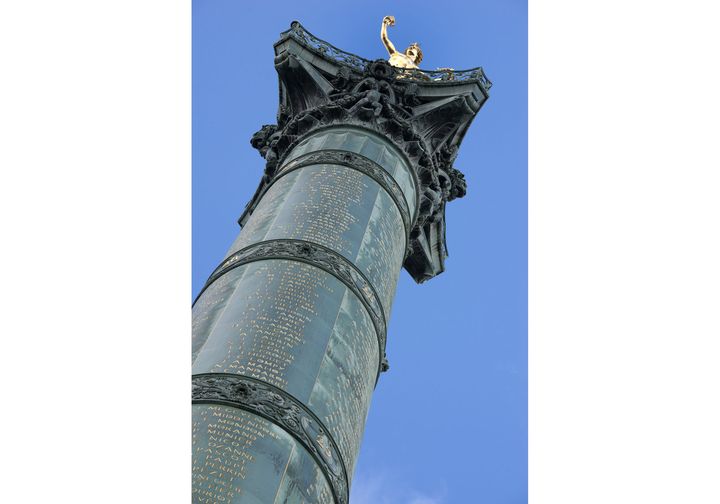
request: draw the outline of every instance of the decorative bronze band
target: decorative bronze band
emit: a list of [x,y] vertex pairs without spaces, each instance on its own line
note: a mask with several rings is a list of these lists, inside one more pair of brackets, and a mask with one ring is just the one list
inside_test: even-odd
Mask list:
[[[316,125],[310,128],[302,134],[294,137],[287,147],[282,150],[282,154],[279,157],[277,165],[282,167],[286,162],[288,156],[305,140],[320,134],[331,132],[339,127],[344,130],[349,128],[367,136],[371,136],[381,139],[393,152],[397,157],[401,158],[407,168],[415,165],[408,154],[397,142],[381,131],[370,128],[365,125],[331,122],[328,124],[324,124]],[[414,226],[417,219],[420,196],[422,193],[422,186],[415,170],[409,168],[409,172],[413,181],[416,193],[416,197],[415,214],[412,221]],[[340,150],[340,152],[347,152],[358,155],[352,151]],[[367,159],[373,163],[374,161]]]
[[289,239],[275,239],[252,244],[236,252],[223,261],[210,276],[205,285],[196,298],[194,304],[212,283],[227,272],[242,265],[256,261],[275,259],[292,260],[306,263],[321,269],[332,275],[346,285],[361,301],[369,314],[374,325],[379,345],[379,361],[378,372],[387,370],[387,363],[385,359],[386,335],[387,326],[386,319],[379,296],[370,282],[356,266],[342,255],[324,246],[308,241]]
[[411,216],[406,198],[401,188],[392,176],[381,165],[362,155],[348,151],[331,149],[315,151],[302,155],[281,166],[274,178],[278,179],[290,172],[308,165],[325,164],[342,165],[360,172],[374,180],[389,194],[395,203],[402,218],[407,238],[417,215]]
[[192,404],[219,404],[242,409],[267,419],[294,437],[310,454],[315,460],[332,488],[336,504],[347,504],[349,500],[349,488],[347,471],[338,447],[328,430],[311,410],[304,404],[283,390],[265,382],[244,376],[220,373],[207,373],[192,376]]

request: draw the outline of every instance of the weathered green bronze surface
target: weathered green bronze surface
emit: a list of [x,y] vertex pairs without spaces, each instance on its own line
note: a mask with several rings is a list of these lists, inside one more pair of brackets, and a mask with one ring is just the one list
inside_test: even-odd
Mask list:
[[399,273],[403,265],[419,283],[444,271],[444,210],[446,202],[465,194],[464,177],[452,164],[465,131],[487,96],[489,83],[479,69],[437,81],[430,73],[416,79],[382,61],[370,62],[327,46],[295,23],[275,46],[280,88],[278,124],[264,126],[251,140],[266,161],[265,172],[258,190],[240,220],[243,230],[209,279],[193,306],[193,501],[212,503],[348,503],[350,483],[373,390],[380,372],[388,368],[385,352],[388,322]]

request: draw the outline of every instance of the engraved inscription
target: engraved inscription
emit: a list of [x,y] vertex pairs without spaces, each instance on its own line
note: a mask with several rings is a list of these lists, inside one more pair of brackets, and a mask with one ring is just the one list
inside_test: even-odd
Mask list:
[[381,300],[385,313],[389,315],[394,296],[401,265],[404,258],[404,246],[401,219],[396,207],[388,195],[379,192],[374,205],[374,211],[366,229],[358,255],[354,262],[366,275],[375,288]]
[[290,238],[300,238],[319,243],[333,243],[335,249],[346,255],[353,255],[358,245],[350,238],[358,232],[362,225],[361,218],[348,210],[352,204],[358,205],[362,202],[361,197],[368,189],[366,179],[360,174],[347,169],[340,183],[327,183],[335,178],[336,168],[326,165],[320,165],[304,173],[307,177],[306,191],[302,202],[298,204],[296,213],[274,231]]
[[266,192],[261,200],[262,204],[257,207],[253,212],[252,216],[243,227],[241,232],[229,250],[224,259],[226,259],[237,251],[253,243],[266,239],[268,232],[278,218],[283,219],[280,216],[288,198],[292,195],[296,197],[297,189],[294,187],[300,172],[291,174],[276,181],[271,188],[272,190]]
[[[336,279],[340,280],[354,292],[367,308],[375,326],[380,349],[384,352],[386,336],[386,322],[381,300],[366,277],[346,259],[339,254],[325,247],[310,242],[294,240],[272,240],[255,244],[239,251],[229,257],[217,268],[208,281],[208,286],[233,269],[249,262],[255,261],[277,259],[286,257],[311,264],[332,274]],[[251,282],[252,277],[247,277],[245,283]],[[331,313],[326,310],[326,314],[330,317]],[[330,288],[327,292],[336,292]],[[337,305],[341,301],[337,298]],[[325,300],[324,305],[328,306]]]
[[207,406],[195,411],[196,418],[193,423],[192,437],[193,447],[192,467],[193,479],[193,502],[202,503],[233,502],[237,496],[243,494],[243,480],[247,478],[248,465],[255,461],[256,452],[252,449],[259,439],[271,438],[276,441],[280,438],[255,416],[243,411],[217,406]]
[[193,362],[205,343],[214,325],[222,313],[229,302],[245,270],[245,267],[239,267],[216,281],[208,288],[193,306],[192,331],[192,360]]
[[[342,166],[326,165],[312,165],[296,170],[283,177],[269,189],[267,196],[273,195],[275,190],[289,189],[287,178],[293,177],[292,187],[293,195],[285,200],[281,208],[271,208],[263,198],[255,211],[260,213],[262,220],[266,212],[272,212],[275,216],[269,228],[260,235],[254,224],[255,213],[250,218],[241,235],[247,237],[238,241],[234,246],[248,246],[260,239],[265,240],[294,238],[318,243],[338,252],[355,264],[368,278],[379,294],[387,312],[390,307],[406,246],[401,213],[391,196],[372,179],[354,170]],[[329,195],[345,191],[353,185],[348,180],[360,180],[363,189],[356,199]],[[347,201],[342,205],[335,201],[343,198]]]
[[327,430],[312,412],[302,403],[288,394],[261,381],[233,375],[213,373],[193,376],[193,403],[214,403],[225,404],[240,408],[262,416],[269,420],[299,441],[313,457],[333,487],[338,503],[346,503],[348,486],[347,474],[336,445],[329,435]]
[[[323,434],[312,424],[297,423],[311,440],[315,461],[321,460],[325,471],[319,479],[317,464],[294,465],[286,460],[276,470],[287,476],[280,482],[267,484],[277,491],[276,498],[313,495],[306,502],[334,502],[326,482],[337,477],[338,467],[354,468],[375,379],[375,373],[385,352],[385,311],[389,310],[406,243],[405,228],[399,204],[375,179],[353,168],[325,163],[305,166],[285,175],[272,185],[246,224],[233,248],[245,244],[241,250],[232,251],[211,277],[206,291],[198,299],[198,326],[209,333],[194,363],[195,373],[225,373],[262,380],[292,394],[307,405],[328,430]],[[242,481],[253,478],[251,467],[259,461],[247,461],[229,476]],[[290,450],[289,459],[306,456],[306,449]],[[212,490],[222,496],[224,480],[212,483]],[[265,453],[255,444],[248,453],[259,458]],[[236,281],[228,282],[224,277],[232,273]]]
[[333,438],[337,443],[349,472],[352,473],[364,428],[364,420],[367,414],[374,385],[374,377],[372,371],[377,364],[378,352],[377,345],[372,335],[372,325],[363,308],[356,298],[348,293],[344,298],[333,329],[333,333],[314,388],[308,404],[330,431]]
[[[301,156],[321,150],[335,150],[350,154],[359,154],[380,165],[395,181],[405,194],[406,200],[411,209],[410,213],[416,215],[419,183],[414,172],[405,157],[401,154],[385,139],[381,138],[365,129],[350,128],[343,126],[317,132],[308,136],[297,145],[285,158],[286,166]],[[364,138],[365,142],[357,142],[358,138]]]
[[[325,323],[320,309],[334,311],[341,300],[334,301],[344,290],[341,283],[326,274],[318,275],[316,268],[300,262],[271,260],[251,263],[235,295],[236,302],[225,310],[195,363],[196,371],[241,374],[266,381],[281,388],[287,387],[291,376],[296,376],[295,387],[307,387],[308,377],[302,378],[303,373],[314,376],[313,370],[319,365],[329,334],[321,329]],[[302,355],[307,356],[302,365],[296,367],[292,364]]]
[[377,370],[383,368],[387,322],[401,265],[420,283],[442,272],[445,256],[445,203],[466,194],[464,175],[453,166],[463,136],[491,86],[480,70],[403,73],[382,60],[371,62],[336,49],[318,39],[295,22],[276,45],[275,67],[280,78],[280,103],[276,124],[263,126],[250,141],[266,161],[262,182],[240,219],[244,229],[193,305],[193,503],[348,504],[348,477],[354,467]]
[[411,226],[411,216],[405,197],[402,190],[391,176],[378,164],[360,155],[348,152],[332,150],[324,150],[307,154],[286,164],[276,178],[293,171],[309,165],[317,165],[326,164],[346,166],[369,177],[382,187],[385,193],[392,198],[402,219],[402,223],[407,241]]

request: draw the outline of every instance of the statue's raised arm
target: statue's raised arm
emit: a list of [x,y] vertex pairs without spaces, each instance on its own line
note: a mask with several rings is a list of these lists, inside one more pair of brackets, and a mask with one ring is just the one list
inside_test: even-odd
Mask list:
[[394,46],[387,36],[387,27],[395,25],[395,20],[394,16],[385,16],[382,21],[381,32],[381,39],[387,50],[390,56],[394,55],[397,52]]
[[420,47],[417,43],[414,43],[407,48],[404,53],[398,52],[387,36],[387,27],[395,25],[395,20],[394,16],[385,16],[382,21],[381,32],[381,39],[391,57],[387,61],[395,67],[417,69],[419,64],[423,57]]

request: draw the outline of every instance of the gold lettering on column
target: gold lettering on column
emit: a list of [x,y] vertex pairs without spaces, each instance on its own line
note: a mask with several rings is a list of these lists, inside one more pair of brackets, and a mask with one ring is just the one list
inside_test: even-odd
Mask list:
[[248,467],[256,458],[251,454],[253,446],[257,440],[266,438],[279,439],[278,435],[269,429],[255,416],[243,411],[220,406],[209,405],[203,407],[199,414],[200,419],[193,422],[192,438],[193,442],[193,502],[231,502],[236,494],[242,494],[243,481],[247,476]]
[[228,350],[225,358],[214,366],[213,371],[240,374],[262,380],[282,388],[288,386],[286,372],[295,360],[298,352],[306,342],[305,331],[307,325],[319,316],[316,306],[323,292],[334,292],[325,285],[327,275],[319,275],[316,267],[301,262],[284,260],[270,260],[250,264],[261,281],[255,283],[256,287],[243,293],[245,306],[232,327],[239,335],[228,343]]
[[276,225],[273,235],[307,240],[322,244],[345,254],[352,254],[357,244],[347,233],[354,227],[368,218],[361,207],[363,194],[368,190],[367,177],[360,173],[347,167],[330,165],[317,165],[299,169],[303,172],[301,180],[302,185],[296,184],[294,189],[303,193],[303,199],[295,203],[291,217]]

